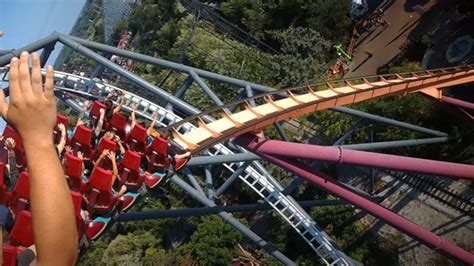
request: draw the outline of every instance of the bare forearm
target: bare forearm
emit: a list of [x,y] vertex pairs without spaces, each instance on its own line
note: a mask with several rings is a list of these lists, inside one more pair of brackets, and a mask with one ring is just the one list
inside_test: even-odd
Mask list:
[[62,132],[61,140],[60,141],[57,146],[58,151],[59,155],[63,153],[62,152],[64,149],[66,142],[66,132]]
[[118,168],[115,160],[112,160],[113,171],[113,175],[112,184],[114,184],[116,179],[118,176]]
[[8,154],[8,160],[10,171],[10,175],[12,183],[15,184],[19,174],[18,169],[16,165],[16,156],[14,151],[9,151]]
[[102,154],[96,161],[94,164],[94,168],[98,166],[99,166],[102,161],[104,157]]
[[135,111],[132,111],[131,116],[131,129],[133,129],[135,127],[136,123],[136,118]]
[[[53,142],[29,141],[25,138],[24,142],[26,155],[28,163],[28,168],[30,184],[31,209],[35,217],[33,220],[33,228],[38,257],[37,260],[38,264],[43,264],[47,265],[53,263],[59,265],[69,265],[73,264],[77,255],[77,239],[76,224],[73,204],[59,159],[56,154]],[[64,256],[57,256],[59,249]]]
[[94,132],[96,136],[99,136],[103,126],[104,122],[104,115],[101,115],[98,122]]

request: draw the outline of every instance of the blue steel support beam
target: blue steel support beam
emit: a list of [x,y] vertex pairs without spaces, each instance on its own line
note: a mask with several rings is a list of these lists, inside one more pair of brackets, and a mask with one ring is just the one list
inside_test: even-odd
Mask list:
[[205,195],[204,191],[203,190],[195,178],[192,174],[190,170],[187,167],[183,169],[183,172],[188,179],[191,184],[201,195]]
[[214,196],[214,198],[218,198],[232,185],[245,170],[251,163],[251,161],[247,161],[240,165],[236,170],[218,189],[215,193]]
[[56,41],[44,47],[42,52],[40,56],[41,67],[44,68],[45,65],[51,54],[54,49],[56,42]]
[[[245,89],[243,89],[237,96],[234,101],[239,101],[245,98]],[[237,107],[237,105],[233,105],[235,106],[231,106],[229,109],[230,112],[233,113]]]
[[223,103],[217,96],[208,86],[199,76],[197,73],[192,70],[188,72],[190,73],[189,74],[202,90],[217,106],[221,106],[224,104]]
[[175,95],[176,98],[181,99],[184,95],[188,88],[192,85],[193,81],[194,81],[192,77],[188,75],[188,76],[184,81],[183,83],[176,92]]
[[207,165],[205,167],[204,165],[204,170],[206,179],[206,183],[208,194],[208,198],[211,200],[215,199],[214,198],[214,192],[212,176],[211,172],[210,167],[211,166]]
[[166,92],[165,91],[154,86],[145,80],[133,74],[112,62],[101,56],[89,49],[76,42],[69,37],[60,34],[59,41],[65,45],[71,48],[75,51],[93,60],[125,78],[131,82],[151,92],[177,107],[184,112],[190,115],[194,115],[200,113],[200,111],[183,101]]
[[[228,213],[223,211],[218,212],[218,214],[223,220],[231,225],[245,236],[251,240],[278,260],[282,263],[286,265],[296,265],[296,264],[279,251],[272,245],[264,240]],[[201,195],[198,191],[194,189],[176,175],[173,175],[170,180],[189,194],[197,200],[208,207],[213,207],[217,206],[214,202]]]
[[[250,98],[254,96],[252,89],[253,88],[249,85],[246,85],[245,88],[245,90],[247,98]],[[250,99],[249,102],[252,107],[255,107],[256,105],[254,100],[252,99]]]
[[448,137],[438,137],[434,138],[429,138],[409,140],[391,141],[381,142],[365,143],[359,144],[341,145],[341,147],[348,149],[365,151],[366,150],[377,150],[393,148],[404,147],[414,146],[428,144],[440,143],[448,141]]
[[0,67],[7,65],[13,57],[19,57],[22,51],[27,51],[31,53],[47,46],[58,41],[59,36],[58,33],[53,33],[53,34],[27,45],[15,50],[9,50],[8,53],[4,54],[5,55],[0,56]]
[[[91,75],[91,77],[98,77],[102,74],[105,69],[103,65],[100,64],[96,66]],[[103,56],[106,58],[110,60],[113,54],[109,53],[107,53]]]
[[355,132],[362,126],[364,125],[366,121],[363,119],[361,119],[353,125],[347,132],[337,140],[336,141],[332,146],[338,146],[341,144]]
[[284,131],[279,122],[274,123],[273,125],[277,131],[277,132],[282,140],[288,140],[284,132]]
[[[71,36],[63,35],[61,34],[60,36],[69,38],[76,41],[89,48],[106,52],[110,52],[114,54],[135,60],[157,65],[166,68],[188,73],[192,70],[198,74],[199,76],[207,79],[230,84],[239,87],[247,87],[248,84],[252,88],[264,92],[271,92],[275,90],[273,88],[229,77],[203,70],[168,61],[120,49],[110,46],[94,42]],[[421,127],[398,121],[374,115],[340,106],[331,108],[332,110],[360,117],[370,120],[395,126],[433,135],[438,136],[447,136],[447,134],[442,132]],[[0,66],[2,66],[1,61],[0,59]]]
[[[174,96],[175,97],[181,100],[185,93],[192,84],[194,80],[193,79],[192,77],[188,75],[188,76],[184,81],[180,87],[179,87]],[[169,102],[168,104],[167,102],[166,107],[168,110],[172,110],[172,106]]]
[[[272,207],[266,203],[259,203],[257,204],[247,204],[226,206],[204,207],[194,208],[172,209],[156,211],[136,212],[121,213],[118,218],[119,223],[120,222],[139,221],[151,219],[176,218],[201,216],[217,214],[220,212],[227,212],[231,213],[244,212],[267,211],[273,211]],[[346,201],[339,199],[333,200],[318,200],[298,201],[297,203],[303,208],[308,208],[318,206],[331,206],[348,204]]]
[[447,134],[439,131],[426,128],[399,121],[371,114],[356,110],[341,106],[340,106],[330,108],[331,110],[350,115],[355,116],[376,122],[394,126],[411,130],[436,136],[443,137],[447,136]]
[[160,66],[164,68],[176,70],[177,71],[189,73],[191,71],[193,71],[203,78],[214,81],[219,82],[227,83],[240,88],[245,87],[249,85],[253,88],[261,91],[268,92],[274,91],[274,89],[269,87],[230,77],[218,74],[208,71],[196,68],[195,68],[150,56],[144,55],[138,53],[125,50],[99,43],[82,39],[77,37],[65,35],[61,34],[60,36],[69,38],[72,40],[92,49],[106,52],[110,52],[116,55],[128,58],[134,60],[156,65]]

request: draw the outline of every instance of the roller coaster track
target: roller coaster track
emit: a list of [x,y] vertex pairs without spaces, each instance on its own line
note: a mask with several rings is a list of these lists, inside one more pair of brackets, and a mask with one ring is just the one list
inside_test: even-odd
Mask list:
[[[262,174],[250,166],[248,166],[243,174],[239,175],[239,178],[248,185],[272,207],[281,215],[283,219],[293,227],[319,256],[324,263],[330,265],[349,265],[353,264],[349,258],[333,244],[329,237],[323,232],[306,212],[289,196],[284,195],[276,185],[278,182],[269,175]],[[182,118],[162,107],[127,91],[101,82],[94,81],[94,86],[101,91],[110,92],[114,90],[123,92],[126,99],[126,102],[123,108],[130,111],[130,103],[136,103],[138,107],[136,113],[143,117],[151,120],[154,112],[158,110],[160,119],[157,122],[159,126],[169,128],[170,125],[179,123],[178,131],[189,132],[198,128],[191,123],[182,123]],[[56,86],[65,87],[73,85],[74,89],[87,93],[91,92],[92,87],[88,88],[84,85],[92,80],[84,77],[67,73],[55,71]],[[210,156],[230,154],[234,153],[224,145],[219,142],[214,145],[210,146],[207,149]],[[233,163],[231,164],[224,164],[224,167],[233,173],[244,163]]]
[[[465,66],[398,74],[391,74],[358,79],[333,81],[305,87],[300,87],[266,93],[214,108],[200,114],[189,117],[164,129],[171,130],[176,143],[194,154],[199,154],[215,144],[223,142],[233,137],[249,132],[258,133],[264,128],[276,122],[337,106],[352,104],[384,96],[406,94],[416,92],[421,92],[436,98],[441,98],[443,88],[474,81],[474,66]],[[190,131],[180,131],[181,125],[192,122],[199,126]],[[203,119],[204,116],[214,116],[222,118],[206,124]],[[226,111],[231,107],[235,108],[236,112],[231,114]],[[258,106],[252,107],[251,102],[256,102]],[[276,96],[281,99],[275,100]]]

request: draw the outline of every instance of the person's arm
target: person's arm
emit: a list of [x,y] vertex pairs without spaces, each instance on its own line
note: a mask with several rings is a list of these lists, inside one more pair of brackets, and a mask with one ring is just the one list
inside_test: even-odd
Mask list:
[[131,107],[131,129],[133,129],[135,127],[136,123],[136,113],[135,115],[136,108],[136,104],[132,104]]
[[58,158],[53,140],[53,130],[56,123],[56,103],[53,90],[54,81],[53,68],[48,66],[46,72],[46,80],[43,89],[39,55],[36,53],[32,55],[32,72],[30,77],[28,52],[23,52],[19,60],[15,56],[10,63],[10,105],[6,102],[4,92],[0,89],[0,110],[3,117],[10,123],[14,125],[22,139],[28,165],[30,188],[30,199],[34,237],[37,251],[37,265],[72,265],[76,262],[78,247],[76,222],[73,203],[60,162]]
[[176,159],[181,159],[189,157],[191,154],[190,152],[187,152],[183,154],[178,154],[173,157]]
[[77,153],[77,157],[80,159],[82,164],[81,173],[83,172],[85,168],[84,159],[84,154],[82,152],[78,151]]
[[126,97],[122,96],[119,104],[113,111],[113,114],[119,113],[121,110],[121,109],[125,102],[125,98]]
[[78,117],[78,120],[82,120],[85,115],[85,113],[89,107],[90,105],[90,101],[86,100],[83,105],[82,109]]
[[116,161],[116,156],[115,152],[112,151],[108,153],[108,157],[111,161],[112,163],[113,174],[112,181],[112,185],[114,184],[119,174],[118,171],[118,169]]
[[107,155],[109,152],[109,150],[105,149],[104,149],[102,153],[99,157],[94,163],[94,168],[98,166],[99,166],[102,161]]
[[7,138],[5,142],[6,147],[8,151],[8,166],[10,174],[11,184],[16,184],[17,179],[19,175],[19,173],[18,169],[16,165],[16,156],[14,148],[16,144],[13,138]]
[[122,143],[121,142],[120,138],[117,134],[116,136],[115,134],[114,141],[119,147],[120,153],[121,155],[125,154],[126,151]]
[[153,115],[153,119],[150,125],[147,129],[147,136],[150,136],[152,131],[154,128],[158,118],[158,111],[155,111]]
[[99,120],[94,131],[95,136],[98,137],[100,134],[102,130],[103,125],[104,123],[105,111],[102,107],[100,110],[100,115]]
[[65,124],[60,123],[58,126],[58,127],[61,132],[61,138],[59,144],[58,142],[57,148],[59,155],[61,155],[63,151],[66,144],[66,129],[64,125]]

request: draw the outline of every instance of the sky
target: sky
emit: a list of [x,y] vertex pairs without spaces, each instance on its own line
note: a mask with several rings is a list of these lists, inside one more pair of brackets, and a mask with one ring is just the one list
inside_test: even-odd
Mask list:
[[[4,32],[3,38],[0,38],[0,50],[18,48],[48,35],[55,31],[68,34],[79,14],[86,0],[0,0],[0,30]],[[47,63],[52,65],[61,48],[57,45],[53,53]]]
[[[86,0],[0,0],[0,31],[3,31],[4,35],[0,40],[0,50],[4,50],[22,47],[50,34],[55,31],[67,34],[69,33]],[[54,50],[47,63],[52,65],[62,47],[61,45],[56,45]],[[0,130],[4,127],[3,119],[0,123]],[[6,84],[1,84],[4,88]]]

